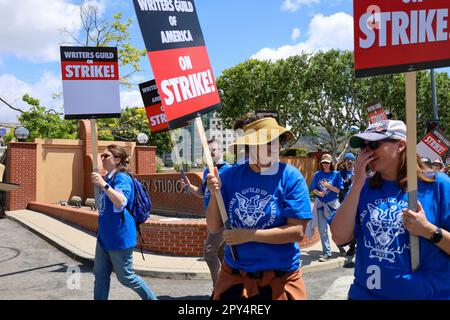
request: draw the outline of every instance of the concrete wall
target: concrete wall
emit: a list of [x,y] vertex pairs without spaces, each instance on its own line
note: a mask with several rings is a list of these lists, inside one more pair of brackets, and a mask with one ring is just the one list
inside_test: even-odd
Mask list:
[[59,200],[67,200],[74,196],[84,197],[84,160],[83,141],[77,140],[71,140],[51,139],[47,140],[39,139],[35,139],[37,146],[37,190],[36,201],[46,203],[59,202]]
[[[91,173],[93,169],[92,146],[91,142],[89,121],[80,121],[80,140],[52,139],[40,139],[36,138],[34,143],[17,143],[13,142],[8,145],[8,162],[6,167],[8,182],[19,184],[20,190],[7,193],[6,210],[17,210],[26,208],[28,203],[36,201],[43,203],[57,203],[61,200],[68,200],[73,196],[79,196],[83,200],[94,197],[93,186],[91,180]],[[156,147],[142,146],[136,148],[136,142],[97,141],[97,162],[100,174],[105,174],[100,156],[107,146],[111,144],[116,144],[125,148],[130,156],[128,167],[134,174],[152,174],[156,172]]]

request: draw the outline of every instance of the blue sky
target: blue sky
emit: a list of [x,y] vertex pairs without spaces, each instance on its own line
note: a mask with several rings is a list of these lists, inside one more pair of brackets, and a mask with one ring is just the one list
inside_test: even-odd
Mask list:
[[[215,76],[219,76],[223,70],[229,68],[250,58],[269,59],[285,58],[302,51],[311,52],[333,48],[342,49],[353,49],[353,37],[352,0],[196,0],[197,11]],[[59,55],[59,47],[65,39],[59,31],[64,27],[76,35],[80,30],[79,9],[79,0],[0,0],[0,70],[0,96],[13,105],[25,109],[29,108],[21,100],[22,94],[27,93],[40,99],[43,105],[62,111],[62,99],[53,99],[51,95],[62,91]],[[136,47],[144,49],[144,45],[131,0],[90,0],[99,4],[103,17],[110,19],[114,13],[123,12],[124,18],[132,17],[134,24],[131,30],[132,42]],[[143,106],[137,87],[129,89],[124,87],[121,91],[121,106]],[[134,75],[133,82],[137,83],[152,79],[152,73],[148,58],[144,57],[141,61],[143,71]],[[0,122],[15,121],[17,114],[0,104]]]

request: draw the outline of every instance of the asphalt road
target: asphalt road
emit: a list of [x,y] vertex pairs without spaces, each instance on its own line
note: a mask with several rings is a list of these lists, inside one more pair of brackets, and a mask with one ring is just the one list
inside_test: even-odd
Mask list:
[[[91,265],[85,265],[72,259],[36,235],[11,220],[0,218],[0,300],[92,300],[94,279]],[[326,271],[322,271],[305,274],[304,277],[309,299],[346,299],[346,293],[353,274],[353,268],[339,268]],[[211,282],[207,280],[182,280],[160,279],[145,277],[144,278],[160,300],[208,300],[211,293]],[[113,274],[111,280],[110,300],[138,300],[139,298],[133,291],[121,285]]]

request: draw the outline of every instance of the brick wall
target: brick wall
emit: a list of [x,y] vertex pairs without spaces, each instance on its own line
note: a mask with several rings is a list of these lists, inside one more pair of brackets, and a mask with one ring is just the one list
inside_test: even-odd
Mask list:
[[[203,247],[207,234],[206,223],[204,220],[197,222],[190,222],[187,220],[182,221],[158,222],[150,221],[141,226],[141,230],[144,240],[143,249],[151,252],[169,255],[182,256],[192,256],[199,257],[203,256]],[[138,243],[138,247],[140,247],[140,240]]]
[[[160,174],[156,173],[151,175],[140,175],[136,177],[146,186],[152,201],[152,207],[154,212],[184,213],[197,215],[203,217],[205,216],[204,204],[203,199],[197,197],[190,193],[185,193],[183,192],[179,173],[168,173]],[[190,172],[185,174],[194,186],[201,186],[202,180],[202,173],[194,172]]]
[[36,158],[37,143],[20,143],[12,142],[8,144],[7,171],[7,182],[18,184],[21,186],[17,191],[7,192],[6,209],[11,211],[16,210],[25,209],[30,201],[36,201],[36,184],[37,178],[36,169],[37,165]]
[[136,170],[135,174],[142,175],[147,175],[156,173],[156,147],[152,146],[135,146],[136,166]]

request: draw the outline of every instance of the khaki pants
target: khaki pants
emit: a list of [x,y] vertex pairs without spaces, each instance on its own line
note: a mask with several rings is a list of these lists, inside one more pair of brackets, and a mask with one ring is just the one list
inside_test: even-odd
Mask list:
[[223,233],[223,229],[221,231],[215,234],[208,233],[207,237],[204,243],[204,250],[203,252],[204,258],[210,270],[212,280],[214,285],[216,281],[221,268],[221,263],[223,260],[223,252],[224,244]]

